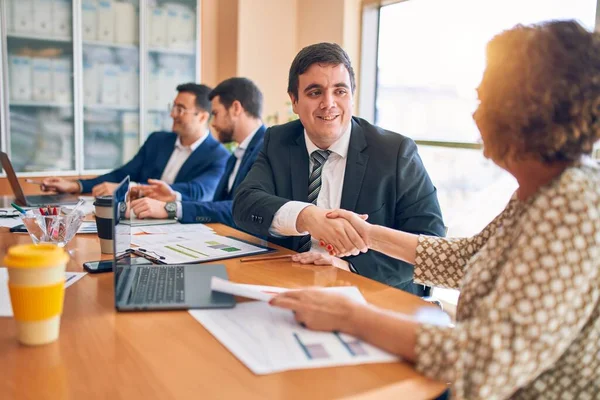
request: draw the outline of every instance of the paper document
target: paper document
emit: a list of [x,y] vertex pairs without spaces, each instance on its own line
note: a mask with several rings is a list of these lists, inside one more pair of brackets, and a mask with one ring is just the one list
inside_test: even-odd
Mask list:
[[[246,284],[236,283],[216,277],[211,277],[211,290],[262,301],[269,301],[277,294],[289,291],[307,289],[305,288],[284,288],[280,287]],[[357,287],[336,287],[320,288],[317,290],[326,290],[329,292],[336,292],[350,298],[355,301],[365,304],[367,303]]]
[[203,224],[182,224],[178,223],[174,225],[152,226],[141,226],[137,228],[142,232],[149,234],[168,234],[172,233],[176,234],[187,233],[212,233],[215,231],[213,229]]
[[179,223],[174,219],[134,219],[132,220],[123,220],[120,222],[126,225],[130,225],[135,227],[139,227],[163,225],[173,225]]
[[[323,332],[315,332],[301,327],[295,320],[291,311],[274,307],[264,302],[248,302],[237,304],[235,308],[226,310],[192,310],[188,312],[254,373],[259,375],[289,370],[298,369],[352,365],[368,363],[393,362],[398,361],[397,357],[346,334]],[[320,290],[337,292],[355,299],[365,301],[356,287],[341,287],[339,288],[325,288]]]
[[213,233],[185,233],[175,235],[171,234],[167,235],[134,235],[131,240],[134,245],[139,246],[139,250],[167,264],[173,264],[194,263],[218,260],[262,253],[269,251],[269,249],[227,237],[218,235]]
[[211,279],[211,290],[234,295],[262,301],[270,301],[275,294],[290,290],[285,288],[266,286],[239,284],[213,276]]
[[[8,287],[8,272],[6,268],[0,268],[0,317],[9,317],[13,316],[13,314]],[[66,272],[65,277],[65,288],[69,287],[80,279],[88,273],[82,272]]]

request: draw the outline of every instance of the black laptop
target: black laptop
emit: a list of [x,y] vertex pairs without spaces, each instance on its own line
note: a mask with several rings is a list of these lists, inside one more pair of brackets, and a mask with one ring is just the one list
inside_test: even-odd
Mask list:
[[15,197],[15,202],[21,206],[38,207],[50,205],[59,205],[76,204],[79,200],[78,196],[71,194],[58,194],[36,195],[29,195],[25,196],[16,175],[8,156],[5,152],[0,152],[0,161],[3,169],[6,173],[9,182]]
[[232,308],[235,304],[235,298],[231,295],[212,291],[210,287],[211,277],[216,276],[223,279],[229,279],[224,264],[194,264],[176,265],[154,264],[149,260],[146,264],[139,264],[139,257],[146,255],[131,248],[131,224],[122,223],[128,219],[125,212],[130,179],[128,175],[118,186],[113,194],[112,204],[113,210],[113,236],[114,258],[113,266],[114,278],[115,307],[119,311],[188,309],[199,308]]

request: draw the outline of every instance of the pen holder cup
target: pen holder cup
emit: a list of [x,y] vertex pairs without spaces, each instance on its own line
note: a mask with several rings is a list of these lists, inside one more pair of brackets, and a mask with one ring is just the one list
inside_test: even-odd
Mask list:
[[60,215],[43,215],[37,210],[33,210],[21,216],[22,221],[26,228],[34,244],[43,243],[52,243],[57,245],[62,248],[71,240],[78,230],[84,218],[84,214],[76,210],[67,214],[63,214],[62,211],[58,213]]

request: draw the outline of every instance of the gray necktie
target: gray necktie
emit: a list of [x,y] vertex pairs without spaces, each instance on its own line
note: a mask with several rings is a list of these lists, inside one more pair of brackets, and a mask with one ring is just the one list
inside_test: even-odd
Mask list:
[[[316,150],[311,153],[311,158],[313,162],[313,168],[309,178],[308,195],[308,202],[316,205],[318,196],[321,188],[321,175],[322,169],[332,151],[326,150]],[[300,240],[298,252],[305,252],[311,249],[311,235],[305,235]]]

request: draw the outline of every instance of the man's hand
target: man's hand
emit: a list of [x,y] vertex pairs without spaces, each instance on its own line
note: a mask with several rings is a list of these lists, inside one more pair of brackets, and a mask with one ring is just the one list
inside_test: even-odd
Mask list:
[[292,261],[301,263],[302,264],[327,265],[331,265],[337,268],[344,269],[342,270],[350,271],[348,262],[345,261],[337,257],[317,252],[307,252],[303,253],[295,254],[292,257]]
[[312,237],[331,245],[333,249],[326,249],[337,255],[341,254],[354,255],[368,251],[368,247],[360,236],[349,222],[342,218],[333,219],[325,217],[329,211],[315,206],[309,206],[302,210],[298,216],[296,225],[296,229],[300,232],[308,231]]
[[143,198],[131,201],[131,208],[137,217],[141,219],[148,218],[163,219],[168,217],[167,211],[164,209],[166,203],[161,201],[145,197]]
[[104,182],[93,187],[92,190],[92,195],[96,197],[101,196],[107,196],[112,195],[114,191],[117,187],[119,183]]
[[145,197],[148,197],[165,202],[169,202],[176,201],[176,197],[175,192],[166,182],[160,180],[148,179],[148,185],[142,186],[142,192]]
[[50,178],[46,178],[42,180],[41,190],[45,192],[50,191],[61,193],[79,193],[80,189],[79,182],[75,181],[68,180],[63,178],[52,177]]

